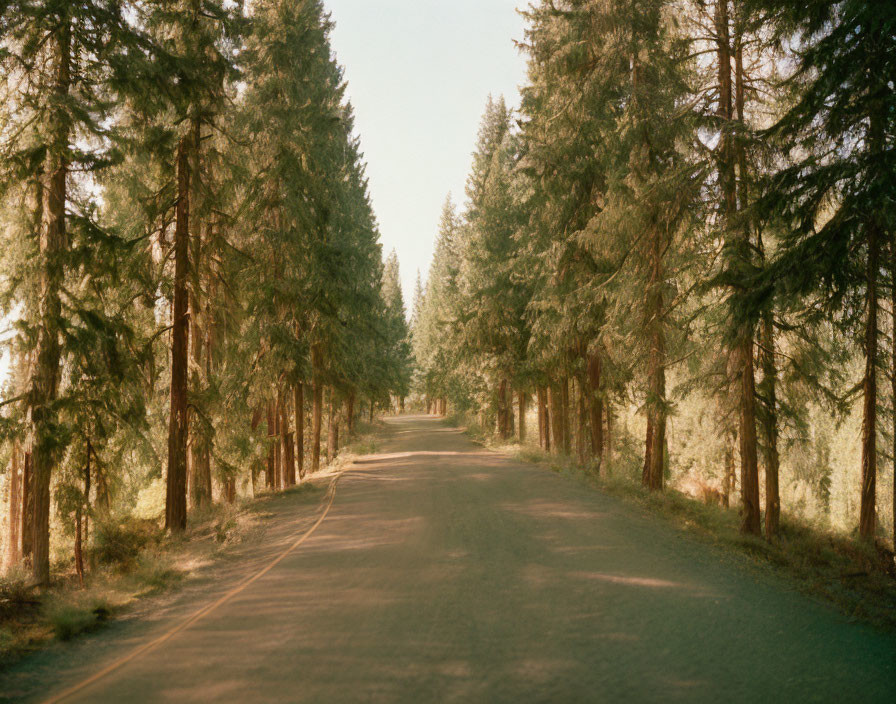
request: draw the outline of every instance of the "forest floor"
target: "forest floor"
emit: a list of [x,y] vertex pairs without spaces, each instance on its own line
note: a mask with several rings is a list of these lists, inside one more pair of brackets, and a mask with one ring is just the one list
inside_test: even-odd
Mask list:
[[269,701],[321,702],[718,701],[891,701],[896,687],[896,632],[849,620],[830,605],[805,597],[791,582],[739,553],[713,546],[671,526],[669,521],[602,491],[584,491],[579,481],[480,447],[446,423],[419,415],[391,418],[374,454],[359,457],[323,491],[272,496],[263,541],[244,541],[173,594],[149,600],[131,616],[74,642],[49,648],[0,673],[0,700],[42,701],[89,681],[64,701],[114,702]]

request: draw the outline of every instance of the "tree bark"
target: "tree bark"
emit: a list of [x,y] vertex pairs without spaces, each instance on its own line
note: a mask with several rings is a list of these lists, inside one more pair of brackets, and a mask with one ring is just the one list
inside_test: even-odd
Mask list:
[[57,458],[58,434],[58,421],[55,403],[58,394],[61,355],[60,336],[61,303],[60,294],[64,276],[64,254],[68,247],[66,225],[68,151],[71,132],[70,120],[66,110],[71,83],[71,20],[66,16],[51,39],[54,75],[52,93],[56,106],[50,118],[51,142],[48,146],[46,172],[49,180],[45,189],[44,221],[40,237],[41,269],[38,334],[35,366],[30,389],[31,420],[34,443],[32,448],[33,460],[32,573],[35,584],[44,585],[49,582],[49,529],[51,480]]
[[563,423],[560,399],[560,395],[558,391],[554,386],[550,386],[548,390],[549,412],[550,416],[551,434],[553,437],[553,450],[556,454],[560,454],[563,450]]
[[186,528],[187,511],[186,498],[188,429],[188,410],[187,387],[188,365],[188,296],[187,283],[190,269],[189,254],[190,201],[191,187],[190,163],[194,146],[192,132],[180,139],[177,151],[177,196],[174,243],[175,259],[174,293],[172,329],[172,347],[167,481],[165,529],[178,532]]
[[519,425],[519,432],[518,430],[520,445],[524,444],[526,440],[526,423],[527,401],[527,393],[523,390],[518,391]]
[[24,453],[22,473],[22,508],[20,513],[21,519],[21,531],[22,559],[31,560],[33,547],[33,522],[34,506],[33,497],[34,493],[33,486],[34,482],[33,471],[33,453],[29,450]]
[[321,426],[322,420],[323,390],[320,378],[320,351],[318,345],[313,345],[311,350],[313,379],[312,420],[311,473],[318,471],[320,463]]
[[83,502],[80,502],[76,510],[76,525],[74,551],[75,565],[80,587],[84,588],[84,568],[82,542],[82,508],[89,505],[89,501],[91,466],[90,467],[91,455],[91,444],[88,439],[86,446],[85,487]]
[[588,459],[588,443],[586,430],[590,425],[586,402],[588,394],[583,374],[576,374],[576,406],[577,410],[576,437],[576,445],[577,457],[579,465],[584,467]]
[[662,490],[664,483],[664,462],[666,421],[667,417],[665,393],[665,336],[663,320],[663,293],[662,288],[665,282],[663,269],[662,250],[659,233],[654,232],[652,238],[650,272],[650,278],[648,286],[648,328],[650,336],[648,366],[648,390],[647,407],[648,421],[645,446],[645,462],[642,482],[649,490]]
[[876,442],[877,428],[877,383],[878,327],[878,276],[880,245],[877,228],[873,226],[868,229],[868,257],[866,273],[866,321],[864,346],[865,360],[865,369],[863,383],[862,470],[862,476],[859,533],[863,539],[872,540],[876,531],[876,490],[877,456]]
[[295,434],[295,451],[298,468],[298,474],[299,480],[304,478],[304,393],[304,387],[302,382],[298,382],[294,388],[295,425],[296,429]]
[[7,569],[11,568],[21,560],[21,493],[22,476],[20,447],[18,440],[13,440],[11,451],[12,451],[8,471],[8,510],[7,551],[5,564]]
[[329,464],[335,460],[338,449],[338,423],[336,405],[334,400],[335,394],[335,390],[331,388],[328,391],[328,425],[327,448],[327,460]]
[[[776,394],[777,374],[775,355],[774,313],[769,307],[763,314],[761,332],[761,349],[760,356],[762,371],[762,382],[760,394],[764,402],[764,412],[761,425],[764,437],[763,454],[765,469],[765,492],[766,496],[765,533],[767,540],[772,541],[777,535],[779,530],[780,516],[779,467],[777,404]],[[758,241],[760,253],[764,254],[761,236]]]
[[355,429],[355,392],[351,392],[351,393],[346,400],[346,409],[348,432],[349,434],[353,434]]
[[294,445],[293,437],[289,428],[289,407],[288,388],[284,382],[281,386],[278,392],[280,412],[280,426],[282,447],[281,452],[283,463],[283,479],[284,487],[288,488],[295,485],[296,481],[296,471],[294,453],[293,451]]
[[[891,308],[893,319],[893,340],[891,348],[891,397],[896,407],[896,238],[891,238],[891,275],[892,279]],[[894,409],[892,446],[893,462],[892,509],[892,546],[896,553],[896,409]]]
[[282,455],[281,411],[282,401],[279,387],[277,390],[276,401],[273,402],[274,424],[274,489],[281,490],[284,486],[284,459]]
[[275,447],[276,443],[274,439],[276,436],[276,424],[274,410],[272,402],[269,399],[266,404],[267,420],[268,455],[267,459],[266,486],[271,490],[275,490],[277,485],[276,477],[277,475],[277,467]]
[[603,423],[603,399],[601,393],[601,361],[599,355],[595,353],[590,356],[588,360],[590,423],[592,456],[600,462],[603,458],[604,450]]
[[570,416],[569,381],[568,376],[564,374],[561,379],[560,393],[561,411],[561,427],[563,447],[563,451],[565,455],[571,455],[572,444]]
[[730,508],[730,498],[733,487],[735,476],[735,466],[734,447],[737,441],[736,433],[731,432],[726,439],[724,462],[724,472],[722,488],[722,503],[725,508]]
[[549,435],[547,431],[547,406],[545,389],[541,386],[536,386],[536,396],[538,419],[539,441],[539,445],[542,450],[549,450]]
[[508,383],[506,379],[502,378],[499,384],[498,393],[498,429],[501,439],[506,440],[510,438],[510,412],[508,398]]

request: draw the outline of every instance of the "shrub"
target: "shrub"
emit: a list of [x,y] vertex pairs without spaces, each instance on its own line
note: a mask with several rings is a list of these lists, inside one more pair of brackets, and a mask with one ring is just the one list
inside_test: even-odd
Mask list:
[[59,597],[47,602],[44,613],[56,636],[61,640],[68,640],[81,633],[95,629],[108,618],[111,612],[105,600],[97,597],[77,597],[70,599],[66,599]]
[[128,518],[121,522],[109,521],[98,524],[94,533],[91,554],[92,558],[101,564],[116,566],[120,569],[125,570],[133,566],[141,551],[148,546],[159,542],[161,533],[155,521]]
[[11,571],[4,576],[0,576],[0,621],[8,620],[36,608],[40,602],[29,582],[27,574],[23,570],[16,569]]

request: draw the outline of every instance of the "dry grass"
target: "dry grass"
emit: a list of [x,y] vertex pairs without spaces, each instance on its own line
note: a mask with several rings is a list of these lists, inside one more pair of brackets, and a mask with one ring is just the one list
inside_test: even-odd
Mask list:
[[[224,557],[228,548],[258,537],[265,518],[273,515],[264,511],[266,500],[277,495],[262,495],[255,500],[232,506],[218,505],[191,513],[187,531],[181,535],[166,535],[158,522],[128,518],[97,525],[85,556],[89,565],[84,588],[80,586],[71,561],[53,566],[53,582],[47,590],[39,591],[29,586],[30,574],[20,569],[0,577],[0,667],[45,646],[55,639],[66,640],[96,629],[141,599],[175,589],[202,567]],[[304,484],[281,494],[312,493],[318,490],[310,484]]]

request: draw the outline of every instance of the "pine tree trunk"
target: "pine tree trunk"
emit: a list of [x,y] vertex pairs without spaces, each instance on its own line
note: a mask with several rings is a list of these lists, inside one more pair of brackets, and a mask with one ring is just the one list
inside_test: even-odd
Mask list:
[[[198,431],[198,422],[190,422],[191,429],[189,467],[189,480],[192,505],[197,508],[204,508],[211,504],[211,462],[209,441],[204,432]],[[199,392],[202,382],[198,371],[203,365],[202,357],[205,338],[205,334],[200,323],[199,302],[191,292],[189,322],[191,342],[189,346],[194,372],[191,386],[194,394]],[[191,410],[191,415],[197,411]]]
[[271,490],[275,490],[277,485],[276,479],[277,473],[277,461],[275,448],[276,426],[275,415],[272,402],[268,399],[266,408],[267,412],[267,427],[268,449],[266,480],[266,486]]
[[551,424],[551,433],[553,437],[553,450],[557,455],[563,452],[563,423],[560,399],[560,395],[557,389],[553,385],[549,389],[549,404]]
[[653,420],[652,415],[648,414],[646,426],[645,447],[645,454],[642,469],[642,485],[646,487],[650,485],[650,475],[652,464],[652,453],[654,448],[653,439],[654,432],[653,427]]
[[642,479],[643,484],[651,490],[662,490],[664,481],[664,460],[666,424],[665,373],[665,337],[663,321],[663,293],[664,277],[662,257],[662,245],[659,234],[655,232],[652,237],[650,276],[648,287],[648,329],[650,333],[650,343],[648,363],[648,395],[647,404],[648,422],[646,439],[645,464]]
[[186,528],[187,511],[186,498],[188,430],[188,410],[187,387],[188,365],[188,293],[190,228],[190,163],[194,146],[192,133],[182,137],[177,148],[177,197],[174,240],[175,261],[171,367],[170,406],[168,445],[168,463],[166,489],[166,530],[181,531]]
[[22,473],[22,492],[20,516],[21,520],[21,552],[23,560],[31,560],[33,552],[33,524],[34,506],[33,497],[34,493],[33,460],[33,453],[29,450],[24,453]]
[[22,482],[21,457],[21,452],[18,440],[13,440],[12,444],[10,461],[8,471],[8,510],[7,551],[5,564],[7,569],[11,568],[21,560],[21,486]]
[[604,450],[603,423],[603,401],[601,393],[601,361],[598,354],[592,354],[588,360],[590,425],[592,457],[600,462],[603,458]]
[[508,383],[506,379],[501,379],[498,391],[498,428],[499,434],[502,440],[507,440],[510,436],[510,413],[508,401]]
[[348,432],[350,435],[354,433],[355,427],[355,392],[352,392],[346,400],[346,409]]
[[88,439],[87,446],[85,476],[85,493],[83,503],[79,502],[76,512],[75,541],[74,548],[74,556],[76,571],[81,588],[84,588],[84,568],[82,542],[82,505],[89,503],[91,446]]
[[[893,340],[891,348],[891,397],[896,407],[896,238],[891,238],[891,275],[892,279],[891,308],[893,319]],[[894,410],[892,447],[893,461],[892,510],[892,546],[896,553],[896,410]]]
[[296,429],[295,433],[296,459],[298,466],[298,474],[299,480],[304,478],[304,394],[304,387],[302,382],[298,382],[294,388],[295,425]]
[[374,422],[375,410],[375,401],[371,399],[370,405],[369,408],[369,422],[372,423]]
[[547,421],[546,396],[543,386],[536,386],[536,392],[537,414],[538,420],[539,442],[539,447],[543,450],[548,450],[546,433]]
[[49,581],[49,531],[51,479],[56,461],[57,415],[53,407],[58,395],[61,352],[59,335],[61,312],[60,292],[64,276],[63,254],[67,248],[66,216],[68,163],[67,158],[71,129],[66,109],[71,83],[71,20],[67,16],[51,38],[54,69],[53,99],[58,103],[50,119],[51,141],[47,155],[48,182],[45,191],[44,222],[40,238],[41,270],[38,337],[36,351],[36,362],[30,390],[33,443],[33,482],[32,573],[35,584],[44,585]]
[[284,382],[278,392],[280,412],[280,418],[281,440],[282,446],[281,453],[283,461],[283,473],[284,487],[288,488],[295,485],[296,481],[296,473],[295,460],[293,450],[294,445],[293,437],[289,428],[288,392],[288,388]]
[[613,414],[611,405],[607,402],[605,411],[606,419],[606,433],[604,443],[604,447],[605,461],[601,463],[606,465],[607,473],[611,472],[613,461]]
[[569,379],[567,375],[563,375],[561,379],[560,393],[561,413],[561,426],[563,449],[564,455],[570,455],[572,448],[572,439],[570,409],[569,386]]
[[576,405],[577,409],[576,438],[576,445],[577,457],[579,465],[584,467],[588,459],[588,442],[587,438],[589,434],[586,431],[590,424],[586,403],[587,392],[586,383],[582,375],[576,374]]
[[525,443],[526,439],[526,423],[527,401],[527,393],[522,390],[518,392],[519,424],[519,440],[521,445]]
[[323,390],[320,378],[320,351],[318,346],[314,345],[311,351],[312,355],[313,393],[312,406],[311,473],[317,472],[320,466],[320,453],[323,395]]
[[730,508],[730,498],[733,488],[735,473],[735,466],[734,447],[737,441],[736,433],[730,433],[726,439],[725,453],[724,458],[724,472],[722,490],[722,503],[725,508]]
[[754,535],[762,535],[761,524],[755,406],[755,389],[752,334],[740,349],[741,383],[741,418],[740,427],[742,514],[741,532]]
[[281,406],[282,408],[282,401],[280,389],[278,387],[275,401],[273,406],[274,420],[274,475],[275,489],[280,490],[284,489],[284,459],[282,455]]
[[878,278],[880,245],[877,227],[872,225],[868,230],[868,257],[866,273],[866,292],[865,369],[863,384],[862,475],[859,533],[863,539],[873,539],[876,531],[876,526],[877,422],[877,381],[876,377],[878,348]]
[[[765,535],[768,540],[773,540],[778,535],[780,516],[779,468],[777,404],[776,399],[777,371],[775,357],[774,313],[769,309],[763,312],[761,335],[761,346],[762,386],[760,392],[764,400],[764,412],[761,426],[763,430],[764,439],[763,448],[765,471],[766,510],[765,515]],[[761,237],[758,248],[763,251]]]
[[335,393],[333,388],[328,389],[328,425],[327,448],[327,462],[332,463],[335,459],[338,449],[338,424],[334,399]]

